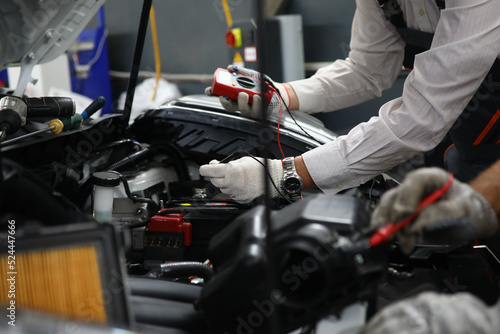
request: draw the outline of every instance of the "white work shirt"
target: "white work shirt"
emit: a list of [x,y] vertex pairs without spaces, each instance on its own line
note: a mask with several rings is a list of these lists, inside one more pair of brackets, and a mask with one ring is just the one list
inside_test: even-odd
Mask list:
[[[305,164],[316,185],[325,193],[335,193],[343,189],[357,186],[422,152],[430,151],[442,140],[469,102],[500,53],[500,0],[446,0],[446,8],[440,12],[433,0],[399,0],[408,27],[435,33],[431,49],[416,56],[414,68],[405,81],[402,97],[389,101],[380,108],[378,116],[356,126],[347,135],[339,137],[334,141],[302,154]],[[290,83],[298,97],[300,110],[311,112],[331,111],[354,105],[377,96],[392,85],[401,69],[405,44],[393,25],[386,20],[377,0],[356,0],[357,7],[353,21],[349,58],[339,60],[320,70],[310,78]]]

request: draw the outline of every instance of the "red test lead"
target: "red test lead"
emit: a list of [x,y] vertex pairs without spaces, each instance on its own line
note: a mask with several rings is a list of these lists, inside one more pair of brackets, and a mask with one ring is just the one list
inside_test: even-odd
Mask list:
[[428,206],[434,203],[444,195],[448,191],[451,186],[454,177],[452,173],[449,173],[449,177],[447,183],[423,199],[420,203],[415,211],[410,215],[404,219],[397,223],[387,225],[379,229],[370,237],[369,242],[370,247],[374,247],[380,244],[388,241],[389,237],[402,228],[411,222]]

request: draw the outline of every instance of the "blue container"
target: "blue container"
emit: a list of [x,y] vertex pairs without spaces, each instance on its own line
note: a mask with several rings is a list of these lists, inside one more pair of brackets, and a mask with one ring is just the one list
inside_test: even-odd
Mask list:
[[8,74],[7,69],[3,69],[5,70],[0,71],[0,87],[8,87],[9,85],[8,78]]
[[[97,20],[98,24],[96,28],[84,29],[76,40],[79,50],[68,52],[71,74],[71,79],[72,91],[94,99],[100,96],[105,96],[107,103],[103,108],[101,114],[112,113],[112,98],[111,81],[109,75],[109,65],[107,41],[107,31],[105,26],[104,11],[102,6],[97,13]],[[83,46],[93,46],[89,48]]]

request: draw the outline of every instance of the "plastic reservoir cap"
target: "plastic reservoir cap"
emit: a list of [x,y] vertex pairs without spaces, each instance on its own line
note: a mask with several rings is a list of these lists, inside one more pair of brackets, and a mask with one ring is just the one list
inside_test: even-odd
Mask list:
[[114,187],[120,185],[120,179],[119,175],[116,174],[111,172],[105,172],[107,171],[103,172],[99,172],[93,173],[93,184],[97,186],[108,187]]

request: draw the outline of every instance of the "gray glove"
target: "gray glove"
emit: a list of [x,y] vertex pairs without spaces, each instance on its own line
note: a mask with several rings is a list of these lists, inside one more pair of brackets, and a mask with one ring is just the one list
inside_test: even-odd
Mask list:
[[[408,253],[413,249],[415,243],[425,243],[446,244],[471,240],[476,237],[485,237],[494,233],[497,229],[497,217],[489,203],[468,185],[454,179],[450,188],[439,200],[422,211],[414,221],[396,233],[403,250]],[[379,228],[389,223],[396,223],[412,213],[416,210],[421,200],[440,187],[447,184],[449,173],[438,168],[422,168],[408,174],[403,183],[397,187],[387,192],[383,195],[379,204],[372,215],[371,228]]]
[[[261,118],[261,98],[258,94],[253,96],[253,100],[251,106],[249,103],[249,95],[242,92],[238,94],[238,101],[232,100],[224,96],[219,97],[221,104],[226,111],[233,112],[239,111],[243,114],[250,117],[257,118]],[[281,99],[276,92],[274,93],[267,108],[267,115],[279,113],[282,103]],[[260,73],[256,71],[233,65],[229,65],[227,69],[231,72],[235,72],[260,80]],[[280,93],[287,107],[290,103],[289,94],[284,86],[280,83],[276,83],[266,76],[267,79],[270,80]],[[206,95],[211,96],[211,87],[208,87],[204,90]],[[286,109],[286,108],[283,104],[283,108]]]
[[439,294],[435,292],[426,292],[414,297],[397,302],[384,308],[375,315],[363,329],[360,334],[468,334],[488,334],[500,332],[500,305],[489,307],[476,297],[468,293],[460,293],[452,295]]
[[[264,177],[264,159],[262,158],[243,157],[239,159],[225,163],[220,163],[216,160],[212,160],[209,164],[201,166],[199,171],[202,176],[209,177],[212,184],[219,188],[223,193],[228,195],[234,200],[241,203],[247,203],[264,194],[265,190]],[[274,186],[269,180],[269,197],[278,197],[279,193],[275,186],[281,189],[281,181],[283,178],[283,169],[281,160],[272,159],[268,161],[268,171],[274,183]]]

